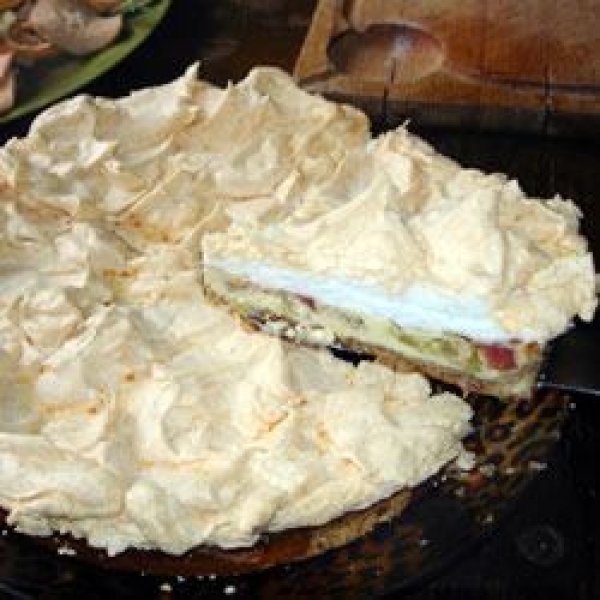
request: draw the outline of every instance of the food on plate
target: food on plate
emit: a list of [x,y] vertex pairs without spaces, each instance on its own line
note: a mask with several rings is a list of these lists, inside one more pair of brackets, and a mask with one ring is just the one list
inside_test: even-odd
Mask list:
[[52,58],[69,56],[76,57],[88,55],[109,46],[120,38],[126,23],[126,15],[143,9],[151,0],[4,0],[0,0],[0,75],[5,61],[9,59],[10,67],[7,77],[0,77],[0,114],[9,111],[16,101],[15,83],[29,67]]
[[435,393],[420,374],[395,372],[375,363],[349,364],[325,352],[245,331],[236,319],[205,300],[199,275],[198,252],[202,237],[241,219],[254,219],[302,200],[305,178],[326,187],[351,154],[368,143],[368,125],[362,113],[303,94],[279,70],[257,69],[240,83],[222,90],[200,81],[192,68],[183,78],[162,87],[144,90],[117,101],[81,96],[54,106],[35,119],[27,138],[10,140],[0,152],[0,498],[8,523],[28,534],[70,533],[113,555],[129,548],[157,549],[178,555],[198,545],[236,548],[254,545],[264,533],[304,526],[312,527],[410,489],[452,461],[469,466],[461,441],[469,430],[470,406],[451,392]]
[[[576,316],[590,321],[597,305],[592,256],[579,230],[580,212],[572,202],[556,197],[545,200],[527,197],[516,182],[501,175],[465,168],[438,153],[418,138],[402,128],[355,144],[338,157],[314,160],[313,173],[294,169],[272,194],[270,205],[260,204],[253,210],[231,210],[229,227],[206,235],[202,240],[203,277],[207,295],[261,330],[301,343],[335,346],[372,355],[390,366],[408,366],[464,389],[503,397],[531,395],[547,343],[568,329]],[[299,94],[291,80],[280,78],[276,96],[294,105]],[[309,131],[300,145],[281,145],[292,161],[302,149],[316,147]],[[256,128],[255,135],[269,139],[268,128]]]
[[15,92],[14,74],[11,68],[12,62],[12,54],[1,47],[0,48],[0,113],[11,108],[14,102]]
[[85,3],[92,8],[100,13],[112,12],[117,10],[125,4],[122,0],[85,0]]
[[22,0],[0,0],[0,10],[5,10],[14,8],[18,6],[22,3]]
[[97,12],[86,3],[79,0],[36,0],[28,16],[28,21],[33,30],[50,43],[61,50],[74,55],[84,55],[98,50],[112,43],[120,33],[123,23],[123,17],[119,13],[106,16]]
[[[6,31],[3,42],[5,50],[15,64],[19,63],[24,65],[55,56],[57,53],[57,48],[49,41],[41,37],[39,33],[33,28],[29,22],[15,20]],[[13,68],[13,74],[17,70]]]

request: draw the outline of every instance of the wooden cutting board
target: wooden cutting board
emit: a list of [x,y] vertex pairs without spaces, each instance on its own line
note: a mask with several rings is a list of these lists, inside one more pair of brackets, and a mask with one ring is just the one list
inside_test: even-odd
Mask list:
[[425,124],[465,126],[546,132],[600,133],[600,0],[371,0],[320,0],[295,67],[295,75],[301,85],[311,90],[358,104],[376,118],[395,120],[411,118]]

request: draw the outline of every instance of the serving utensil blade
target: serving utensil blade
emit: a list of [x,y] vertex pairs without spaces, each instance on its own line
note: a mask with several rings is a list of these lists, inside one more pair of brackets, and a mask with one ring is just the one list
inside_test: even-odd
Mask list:
[[550,388],[578,394],[600,396],[600,326],[597,319],[589,324],[580,323],[568,332],[554,341],[538,377],[537,386],[541,388]]

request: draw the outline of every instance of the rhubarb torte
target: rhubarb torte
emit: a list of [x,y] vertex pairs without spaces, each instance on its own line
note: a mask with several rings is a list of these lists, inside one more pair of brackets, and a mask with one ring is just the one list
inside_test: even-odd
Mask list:
[[[0,152],[0,501],[7,523],[30,535],[70,534],[114,555],[130,548],[181,554],[194,547],[249,548],[270,533],[306,526],[307,534],[327,522],[413,488],[452,461],[466,457],[461,441],[469,429],[470,407],[451,393],[433,393],[426,379],[415,373],[400,373],[370,362],[354,366],[337,360],[326,351],[302,347],[241,329],[238,320],[206,301],[201,284],[198,251],[205,233],[297,211],[298,218],[313,206],[334,210],[330,202],[310,204],[346,180],[344,201],[361,193],[362,180],[342,177],[352,160],[361,164],[369,142],[367,122],[360,112],[303,94],[281,71],[258,68],[245,81],[222,90],[197,79],[193,68],[183,78],[162,87],[145,90],[116,101],[82,96],[56,105],[37,118],[26,138],[10,140]],[[341,541],[319,536],[320,551]]]
[[547,344],[570,327],[576,317],[590,321],[596,306],[593,259],[579,230],[580,211],[570,200],[529,198],[513,179],[466,168],[439,154],[420,139],[401,128],[351,147],[331,166],[327,176],[315,178],[296,169],[259,210],[232,211],[229,228],[203,236],[202,253],[204,285],[209,298],[226,305],[257,329],[301,343],[335,346],[372,355],[391,366],[407,366],[463,388],[499,396],[530,395]]

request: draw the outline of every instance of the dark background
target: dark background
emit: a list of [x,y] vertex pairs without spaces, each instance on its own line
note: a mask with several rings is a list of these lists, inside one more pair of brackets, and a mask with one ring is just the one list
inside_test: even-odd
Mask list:
[[[412,599],[445,598],[600,598],[600,511],[598,467],[600,463],[600,398],[577,396],[548,466],[515,504],[514,510],[500,523],[492,535],[461,550],[459,557],[427,580],[421,581],[401,593],[390,590],[388,598],[404,597]],[[274,64],[290,70],[307,28],[313,3],[309,1],[175,0],[168,14],[147,42],[121,64],[86,87],[84,93],[116,97],[145,86],[165,83],[180,75],[191,62],[201,60],[201,76],[219,85],[242,78],[253,64]],[[517,178],[527,193],[545,198],[557,193],[574,200],[584,210],[584,228],[596,257],[600,257],[600,143],[595,138],[523,136],[498,132],[426,129],[413,122],[410,128],[465,165],[505,173]],[[67,592],[64,583],[42,590],[33,586],[0,584],[0,598],[106,597],[92,580],[87,591]],[[31,116],[0,127],[0,141],[27,133]],[[398,124],[387,122],[385,115],[379,115],[373,127],[378,130]],[[0,551],[0,580],[8,558]],[[137,597],[137,592],[129,586],[123,597]],[[599,363],[595,350],[586,360]],[[181,591],[174,590],[173,596],[188,596]],[[169,593],[157,591],[158,596],[169,597]]]

